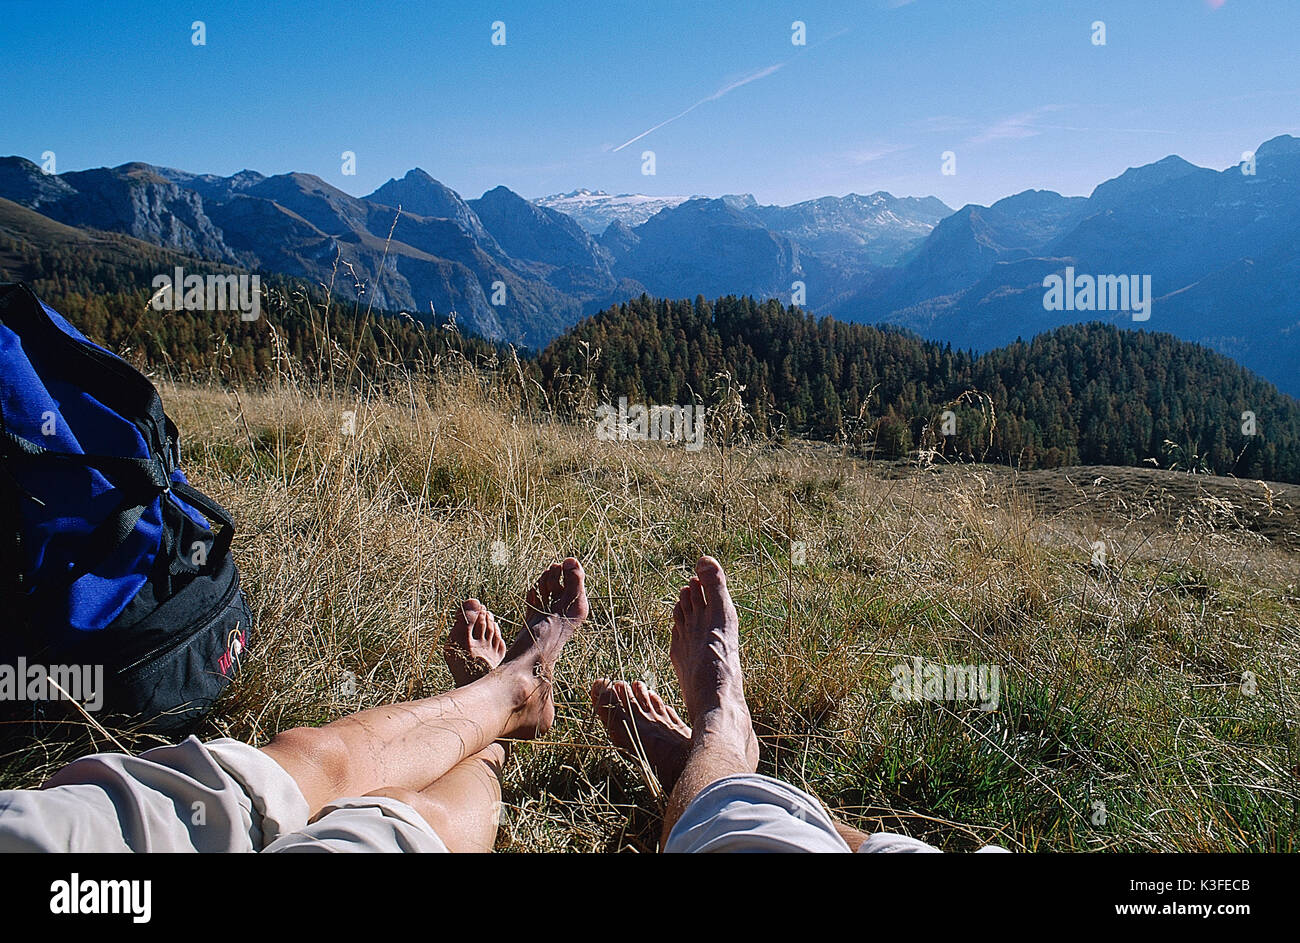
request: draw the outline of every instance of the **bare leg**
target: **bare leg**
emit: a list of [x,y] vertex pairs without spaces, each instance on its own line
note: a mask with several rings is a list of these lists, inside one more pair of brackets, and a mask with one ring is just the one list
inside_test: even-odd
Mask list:
[[370,795],[385,796],[401,800],[416,810],[452,852],[491,852],[495,846],[501,807],[501,774],[506,755],[504,744],[494,743],[485,750],[456,766],[441,778],[419,792],[390,788],[376,790]]
[[856,853],[869,836],[868,834],[853,828],[841,822],[832,814],[831,817],[837,832],[844,840],[848,845],[851,851]]
[[498,667],[464,687],[432,698],[366,710],[318,728],[296,728],[279,734],[262,749],[292,775],[302,791],[313,814],[335,797],[368,795],[384,788],[419,792],[469,758],[481,753],[499,739],[530,739],[548,731],[555,719],[551,688],[555,662],[563,646],[588,613],[582,568],[575,558],[548,567],[527,595],[529,613],[525,628]]
[[[685,724],[675,710],[641,682],[612,681],[601,679],[594,683],[591,693],[594,708],[615,746],[655,778],[663,790],[672,791],[691,753],[692,729]],[[831,814],[836,830],[855,853],[869,835],[842,823]]]
[[443,650],[443,656],[457,688],[463,687],[483,677],[501,664],[507,651],[507,646],[492,614],[478,599],[470,598],[465,601],[457,612]]
[[757,771],[758,745],[744,695],[742,672],[739,657],[739,633],[737,613],[727,590],[724,572],[716,560],[704,555],[696,564],[696,576],[682,589],[675,610],[670,656],[682,688],[684,701],[693,724],[690,753],[670,797],[665,814],[663,842],[688,805],[706,787],[726,776]]
[[[413,807],[430,825],[452,852],[490,852],[494,849],[501,808],[501,787],[503,768],[508,755],[508,744],[500,741],[461,763],[418,793],[397,789],[378,790],[375,794],[400,799]],[[444,658],[457,686],[462,688],[488,673],[503,662],[507,647],[493,615],[476,599],[467,599],[457,613],[443,651]]]

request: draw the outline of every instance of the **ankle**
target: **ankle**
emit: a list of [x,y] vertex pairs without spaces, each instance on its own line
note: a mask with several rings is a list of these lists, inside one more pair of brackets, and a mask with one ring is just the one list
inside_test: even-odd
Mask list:
[[738,720],[748,723],[749,712],[742,683],[726,678],[722,678],[704,688],[694,690],[694,697],[686,696],[686,706],[692,717],[705,717],[716,716],[720,722],[730,722]]
[[713,743],[732,745],[743,755],[753,734],[752,721],[747,707],[743,701],[737,702],[724,702],[700,714],[698,721],[692,718],[694,725],[694,737],[701,737]]
[[491,673],[497,676],[507,691],[507,698],[512,710],[517,711],[523,708],[536,696],[539,686],[546,683],[546,679],[540,675],[538,663],[531,659],[522,658],[504,662]]

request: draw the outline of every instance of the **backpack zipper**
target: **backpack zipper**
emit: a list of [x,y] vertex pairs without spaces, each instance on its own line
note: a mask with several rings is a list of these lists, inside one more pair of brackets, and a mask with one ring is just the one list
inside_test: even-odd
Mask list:
[[186,644],[210,626],[212,614],[227,608],[231,600],[238,591],[240,579],[236,568],[229,584],[217,604],[205,611],[185,626],[182,632],[172,638],[162,646],[142,656],[126,666],[117,670],[114,675],[119,679],[131,673],[142,670]]

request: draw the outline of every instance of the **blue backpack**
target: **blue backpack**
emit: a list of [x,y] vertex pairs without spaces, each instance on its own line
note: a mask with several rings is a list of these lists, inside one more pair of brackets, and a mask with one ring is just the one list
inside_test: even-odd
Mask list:
[[151,382],[122,359],[89,341],[23,284],[0,284],[0,607],[0,712],[26,720],[75,719],[80,713],[64,701],[77,700],[95,719],[172,735],[193,726],[229,682],[249,641],[250,614],[229,549],[235,525],[222,506],[188,484],[179,466],[179,435]]

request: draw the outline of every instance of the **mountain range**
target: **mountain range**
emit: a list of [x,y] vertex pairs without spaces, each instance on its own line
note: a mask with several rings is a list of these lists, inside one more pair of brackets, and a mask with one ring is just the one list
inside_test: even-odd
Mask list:
[[792,207],[759,206],[751,195],[703,198],[614,197],[602,202],[638,210],[614,215],[600,235],[587,231],[577,218],[546,203],[573,209],[578,196],[599,197],[585,190],[564,199],[530,201],[502,186],[469,201],[418,168],[362,197],[354,197],[315,176],[295,172],[267,177],[248,169],[225,178],[138,163],[50,176],[24,157],[0,157],[0,197],[66,225],[118,233],[210,261],[303,277],[340,295],[424,319],[452,313],[465,328],[486,338],[541,347],[585,315],[646,292],[671,295],[740,292],[765,296],[788,295],[795,279],[812,279],[844,290],[857,278],[894,262],[951,211],[937,200],[898,200],[889,195],[829,197]]
[[[888,271],[862,279],[854,291],[822,309],[840,319],[894,323],[963,348],[986,350],[1068,323],[1095,320],[1167,332],[1223,353],[1296,396],[1300,390],[1300,139],[1283,134],[1258,146],[1251,174],[1238,165],[1219,172],[1200,167],[1175,156],[1132,169],[1098,186],[1088,198],[1068,197],[1049,191],[1027,191],[986,206],[969,205],[942,220],[906,260]],[[1044,305],[1044,279],[1068,268],[1094,275],[1150,275],[1154,298],[1149,319],[1134,325],[1131,314],[1121,311],[1048,311]]]
[[[1295,395],[1300,385],[1300,140],[1283,134],[1258,147],[1252,172],[1204,169],[1175,156],[1128,170],[1081,198],[1032,189],[987,206],[967,205],[955,212],[935,198],[896,197],[884,192],[815,199],[789,206],[760,205],[750,194],[692,198],[610,194],[585,190],[530,201],[501,186],[469,201],[418,168],[358,198],[308,174],[197,174],[139,163],[52,175],[22,157],[0,157],[0,197],[66,226],[117,233],[206,260],[309,279],[342,296],[425,320],[452,314],[464,328],[485,337],[540,348],[585,316],[641,294],[680,298],[742,294],[798,301],[811,312],[862,323],[893,323],[964,349],[986,350],[1066,324],[1094,320],[1167,332],[1224,353]],[[1150,320],[1134,323],[1128,311],[1046,310],[1043,279],[1068,269],[1093,275],[1150,275],[1153,298]]]

